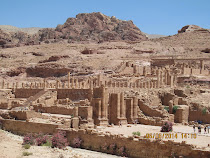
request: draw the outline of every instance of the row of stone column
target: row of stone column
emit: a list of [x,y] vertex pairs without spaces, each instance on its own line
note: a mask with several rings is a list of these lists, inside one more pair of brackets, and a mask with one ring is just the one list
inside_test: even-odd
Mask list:
[[148,80],[150,81],[146,81],[142,82],[143,81],[129,82],[126,81],[122,82],[123,81],[115,82],[105,82],[105,86],[112,88],[158,88],[157,84],[157,80]]

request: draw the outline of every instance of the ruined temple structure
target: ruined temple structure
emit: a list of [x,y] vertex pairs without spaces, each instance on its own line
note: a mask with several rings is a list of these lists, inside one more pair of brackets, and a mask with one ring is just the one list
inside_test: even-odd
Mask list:
[[[61,80],[51,81],[45,80],[38,82],[22,82],[10,83],[3,80],[1,83],[1,90],[6,93],[6,97],[1,99],[0,106],[1,109],[8,109],[11,116],[17,119],[30,119],[30,113],[37,114],[41,113],[52,114],[58,114],[64,116],[68,116],[68,127],[75,128],[84,128],[98,126],[125,124],[137,122],[144,124],[157,125],[162,125],[164,121],[171,120],[169,121],[180,123],[187,123],[196,119],[203,119],[203,121],[209,123],[209,113],[207,113],[206,117],[195,118],[194,113],[196,111],[189,107],[190,104],[182,90],[177,89],[177,87],[185,82],[187,77],[189,78],[193,76],[209,76],[209,71],[205,67],[203,61],[201,61],[200,66],[193,68],[192,65],[186,65],[186,63],[177,63],[177,66],[173,65],[169,65],[164,67],[154,66],[140,66],[132,62],[123,62],[117,69],[115,74],[98,74],[81,78],[77,76],[72,76],[69,72],[65,81],[59,81]],[[178,106],[179,106],[175,115],[172,112],[173,106]],[[169,112],[164,111],[163,105],[169,107]],[[39,118],[45,119],[45,117],[39,115]],[[148,98],[144,98],[146,94]]]
[[[176,149],[177,154],[195,157],[199,154],[203,154],[207,158],[209,153],[203,150],[198,150],[191,145],[175,142],[162,142],[154,140],[155,143],[150,140],[143,137],[137,137],[138,141],[134,140],[136,136],[129,137],[120,135],[114,135],[110,133],[101,133],[100,128],[112,127],[120,125],[130,127],[132,126],[127,124],[141,124],[157,126],[161,126],[167,121],[184,125],[194,124],[197,119],[206,124],[210,124],[210,113],[208,109],[209,104],[208,100],[202,99],[210,94],[208,79],[210,72],[206,64],[202,61],[193,64],[189,62],[174,62],[165,66],[155,65],[142,66],[132,61],[122,62],[116,69],[114,73],[100,73],[87,76],[74,76],[69,73],[61,80],[52,80],[44,79],[36,82],[22,81],[12,83],[5,80],[0,81],[0,92],[2,97],[0,99],[0,122],[3,129],[14,132],[18,134],[36,133],[53,134],[59,130],[66,131],[68,140],[71,141],[76,137],[82,138],[84,142],[84,148],[88,149],[94,143],[93,149],[99,151],[104,142],[114,143],[119,146],[124,145],[128,151],[130,156],[139,157],[144,154],[148,157],[154,157],[157,153],[152,154],[151,150],[146,149],[147,153],[140,152],[139,148],[155,145],[161,148],[167,144],[167,152],[163,153],[163,157],[168,155],[169,151]],[[184,147],[189,152],[181,152]],[[137,145],[138,148],[132,148]]]

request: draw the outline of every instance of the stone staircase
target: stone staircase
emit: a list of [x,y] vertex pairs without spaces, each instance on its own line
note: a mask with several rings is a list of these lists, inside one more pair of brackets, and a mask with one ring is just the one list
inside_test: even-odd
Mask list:
[[30,106],[32,102],[36,101],[41,97],[47,94],[48,92],[49,94],[49,90],[43,90],[39,92],[33,96],[29,97],[25,103],[23,105],[24,107],[29,106]]

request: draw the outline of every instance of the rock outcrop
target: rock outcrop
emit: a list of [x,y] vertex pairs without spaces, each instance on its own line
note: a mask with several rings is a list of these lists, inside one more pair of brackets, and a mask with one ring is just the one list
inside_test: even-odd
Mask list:
[[183,27],[179,30],[178,29],[178,33],[188,32],[197,31],[207,31],[209,30],[199,27],[201,26],[193,25],[187,25]]
[[85,13],[79,14],[74,18],[68,18],[64,24],[62,25],[58,25],[55,30],[53,29],[43,29],[39,31],[40,39],[40,41],[50,40],[61,39],[66,39],[70,41],[68,42],[75,41],[95,41],[100,42],[112,40],[126,40],[133,41],[142,40],[146,40],[147,38],[140,30],[139,28],[134,25],[132,21],[126,21],[120,20],[116,18],[113,15],[111,18],[99,12],[95,13],[96,12],[92,13]]

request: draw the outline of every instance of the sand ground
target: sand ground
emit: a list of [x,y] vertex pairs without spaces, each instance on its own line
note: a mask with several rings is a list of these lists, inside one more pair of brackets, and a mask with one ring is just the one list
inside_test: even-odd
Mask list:
[[[24,149],[22,146],[23,138],[20,136],[15,135],[11,133],[1,130],[0,131],[0,158],[21,158],[25,157],[30,158],[119,158],[119,156],[116,156],[103,153],[97,152],[81,149],[77,149],[69,147],[63,150],[55,148],[54,149],[52,148],[41,146],[31,146],[31,148],[29,149]],[[29,156],[22,156],[23,152],[28,152],[33,154]]]

